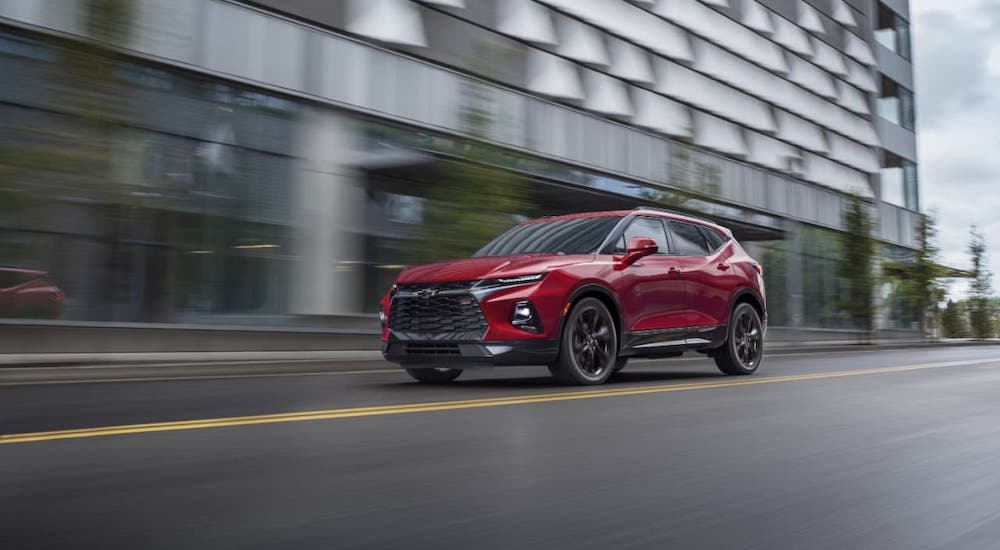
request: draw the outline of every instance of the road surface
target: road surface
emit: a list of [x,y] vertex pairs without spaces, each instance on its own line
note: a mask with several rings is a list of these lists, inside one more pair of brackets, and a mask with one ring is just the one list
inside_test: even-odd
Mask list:
[[900,548],[1000,548],[1000,346],[772,356],[754,377],[722,377],[704,357],[632,364],[609,384],[596,389],[553,386],[542,368],[469,372],[449,387],[421,387],[396,370],[132,382],[71,383],[0,386],[0,548],[270,548],[543,549],[566,548]]

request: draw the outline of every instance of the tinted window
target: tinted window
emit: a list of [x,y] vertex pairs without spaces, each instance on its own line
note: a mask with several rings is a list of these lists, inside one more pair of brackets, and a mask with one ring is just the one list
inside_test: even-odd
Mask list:
[[672,221],[669,222],[672,235],[677,249],[677,253],[681,255],[706,255],[709,251],[707,243],[704,236],[697,225],[681,222]]
[[22,272],[12,271],[0,271],[0,288],[8,288],[20,285],[31,280],[32,276]]
[[721,247],[725,243],[727,239],[725,238],[715,230],[704,226],[700,226],[700,230],[701,230],[708,243],[709,250],[714,251]]
[[634,237],[647,237],[653,239],[656,243],[658,247],[658,253],[665,254],[670,251],[665,231],[662,222],[657,219],[643,217],[639,217],[632,222],[625,231],[623,238],[619,239],[616,245],[615,253],[623,253],[627,251],[627,242]]
[[565,219],[529,223],[516,226],[498,237],[478,251],[473,257],[511,255],[529,253],[551,253],[582,254],[595,252],[621,218],[619,215],[600,217]]

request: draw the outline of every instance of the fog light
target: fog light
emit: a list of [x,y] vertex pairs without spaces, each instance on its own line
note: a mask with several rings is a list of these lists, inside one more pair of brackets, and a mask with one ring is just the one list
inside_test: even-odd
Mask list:
[[381,327],[384,328],[386,327],[386,320],[387,322],[386,316],[383,309],[382,310],[381,305],[378,312],[378,316]]
[[534,333],[541,332],[542,328],[541,323],[532,305],[529,302],[524,301],[516,303],[512,313],[511,324],[523,330]]

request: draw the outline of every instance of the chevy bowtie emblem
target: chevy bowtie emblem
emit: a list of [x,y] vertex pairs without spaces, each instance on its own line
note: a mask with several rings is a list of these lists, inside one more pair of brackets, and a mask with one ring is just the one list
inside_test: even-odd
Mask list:
[[416,297],[423,299],[428,299],[437,295],[439,291],[436,289],[423,289],[416,292]]

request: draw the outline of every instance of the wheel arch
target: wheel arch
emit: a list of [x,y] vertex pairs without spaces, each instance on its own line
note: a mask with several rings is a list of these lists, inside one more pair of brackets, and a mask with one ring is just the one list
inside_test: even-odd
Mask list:
[[766,307],[762,297],[752,288],[744,287],[737,290],[730,299],[730,303],[729,310],[730,314],[726,321],[727,327],[732,313],[738,304],[743,303],[748,303],[756,310],[761,319],[762,323],[766,325]]
[[566,301],[567,306],[564,306],[564,312],[560,317],[557,336],[560,348],[561,347],[562,335],[565,321],[570,310],[577,303],[584,298],[593,297],[601,300],[611,313],[616,332],[616,339],[618,343],[618,350],[621,350],[624,331],[624,325],[621,306],[614,292],[601,284],[591,283],[579,287],[570,294]]

